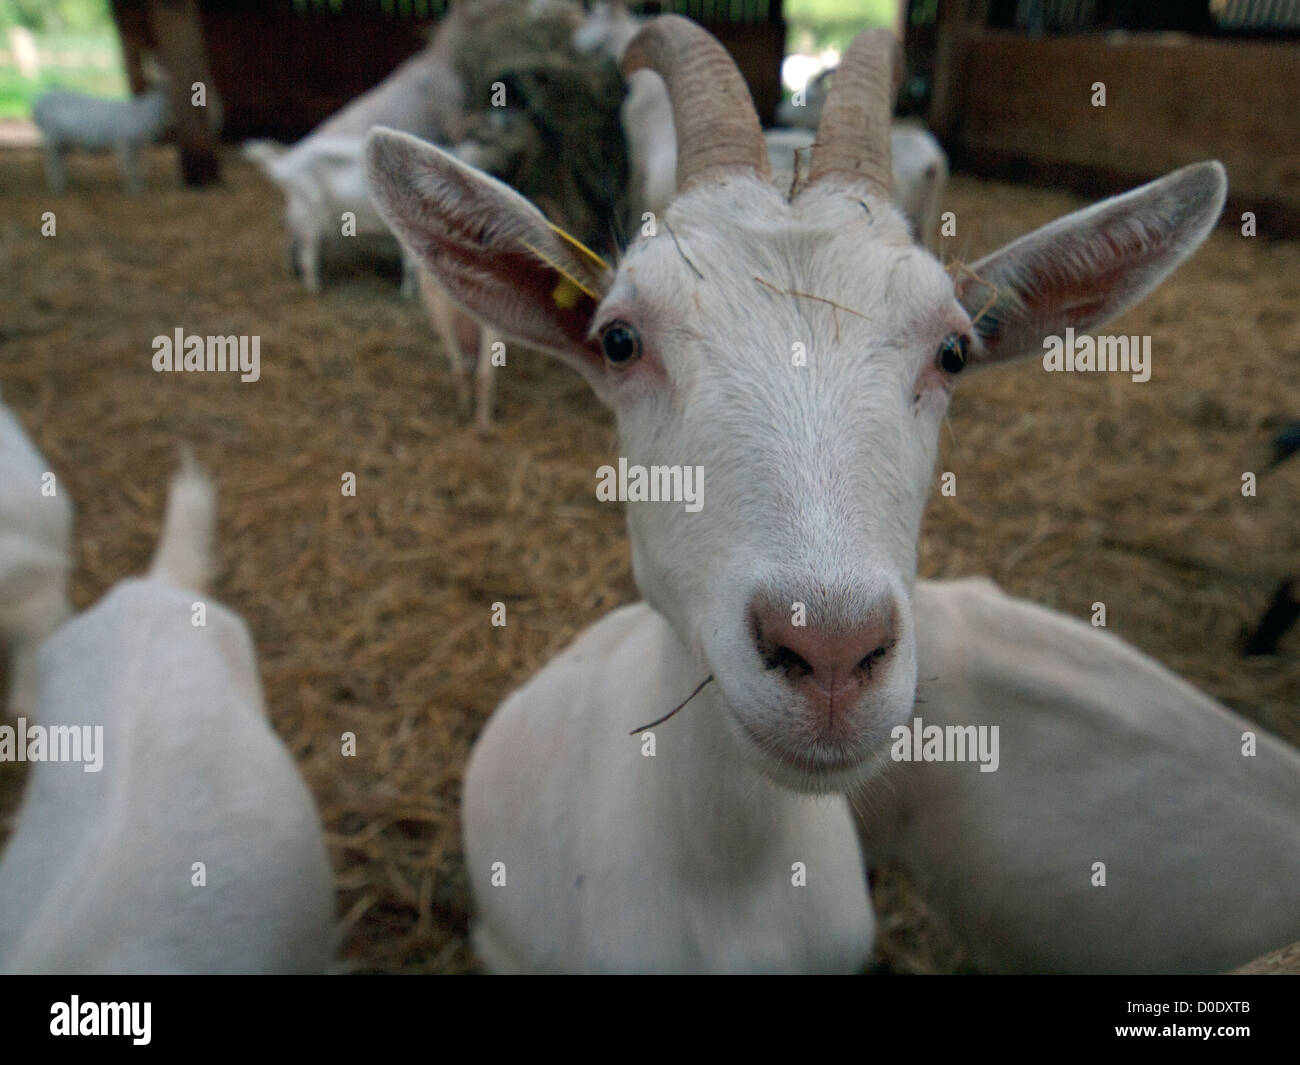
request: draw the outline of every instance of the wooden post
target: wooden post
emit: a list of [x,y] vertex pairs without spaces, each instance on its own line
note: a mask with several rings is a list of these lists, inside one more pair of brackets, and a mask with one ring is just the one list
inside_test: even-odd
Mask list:
[[190,186],[199,187],[220,181],[220,170],[215,137],[209,121],[209,109],[191,105],[192,85],[200,81],[206,86],[209,107],[213,101],[214,88],[208,67],[205,43],[198,13],[197,0],[148,0],[148,9],[154,38],[158,46],[158,60],[168,76],[183,181]]
[[153,40],[149,16],[144,0],[112,0],[112,12],[122,46],[124,63],[130,90],[133,95],[141,95],[147,87],[143,66],[143,55],[156,52],[156,45]]

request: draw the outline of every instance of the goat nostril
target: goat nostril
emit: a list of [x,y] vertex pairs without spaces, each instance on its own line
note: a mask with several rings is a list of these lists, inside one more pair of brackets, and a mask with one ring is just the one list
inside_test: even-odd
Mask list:
[[796,678],[811,675],[814,671],[813,666],[805,659],[796,652],[785,646],[777,646],[764,656],[765,668],[770,670],[779,668],[789,677]]
[[872,673],[872,666],[885,657],[896,644],[897,640],[891,640],[875,649],[861,659],[857,665],[856,670],[865,671],[869,679]]
[[788,684],[804,690],[809,684],[817,699],[828,697],[836,701],[875,683],[874,673],[883,666],[897,644],[893,619],[871,618],[854,627],[823,628],[813,625],[795,625],[780,611],[760,603],[750,614],[751,633],[759,660],[766,671],[773,672],[779,670]]

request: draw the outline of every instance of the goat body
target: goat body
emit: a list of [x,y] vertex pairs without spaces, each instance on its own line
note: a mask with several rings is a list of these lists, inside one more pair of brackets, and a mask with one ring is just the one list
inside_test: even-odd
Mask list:
[[[326,243],[343,238],[343,213],[352,212],[351,236],[392,238],[391,231],[375,209],[364,183],[362,138],[339,136],[314,136],[299,149],[288,153],[267,142],[250,142],[243,150],[282,191],[286,199],[285,218],[290,237],[290,257],[306,288],[313,293],[321,291],[321,256]],[[413,258],[402,248],[403,275],[402,288],[405,295],[414,291],[416,267]]]
[[50,91],[33,103],[33,119],[43,135],[47,182],[51,191],[62,194],[67,184],[66,154],[73,149],[95,152],[115,151],[127,191],[134,193],[141,191],[140,154],[142,148],[159,140],[166,130],[169,120],[169,106],[166,90],[160,86],[127,101],[99,99],[64,90]]
[[999,727],[1000,751],[997,771],[984,773],[968,762],[922,761],[898,763],[854,802],[868,858],[896,860],[913,872],[923,897],[945,916],[980,968],[1002,971],[1140,972],[1216,972],[1237,966],[1277,945],[1300,937],[1300,753],[1205,695],[1120,639],[1074,618],[1007,596],[986,579],[918,584],[914,596],[919,648],[918,714],[928,726]]
[[[1003,971],[1220,971],[1300,933],[1300,755],[1207,697],[1122,641],[1066,616],[1007,596],[988,581],[918,582],[914,596],[922,678],[915,713],[940,728],[1000,728],[997,769],[985,774],[972,762],[894,762],[852,799],[864,854],[904,865],[982,968]],[[683,700],[702,669],[650,607],[636,603],[594,625],[501,706],[476,744],[466,774],[463,817],[467,860],[477,908],[474,947],[493,971],[852,971],[868,961],[873,926],[858,849],[843,833],[850,807],[841,796],[805,796],[773,786],[747,759],[706,688],[668,722],[635,736],[628,733]],[[1254,757],[1241,753],[1246,732],[1257,733]],[[805,863],[806,887],[793,886],[795,862]],[[1106,885],[1095,884],[1097,861],[1105,863]]]
[[[459,139],[463,130],[464,86],[454,68],[456,53],[467,31],[488,12],[507,0],[481,0],[474,4],[456,4],[440,24],[432,43],[394,69],[384,80],[320,124],[315,130],[287,148],[270,141],[250,141],[244,145],[244,155],[256,164],[285,194],[290,263],[313,294],[320,291],[320,261],[324,241],[340,235],[342,210],[353,210],[357,216],[357,235],[389,235],[387,226],[374,226],[374,211],[365,192],[355,160],[362,139],[375,125],[387,125],[443,144]],[[415,292],[415,276],[404,252],[402,291],[408,296]]]
[[263,704],[252,642],[244,622],[220,604],[202,601],[204,624],[194,624],[201,599],[195,593],[209,572],[213,511],[211,488],[192,470],[174,482],[162,537],[148,578],[121,581],[98,604],[61,627],[39,651],[39,691],[31,717],[39,727],[102,737],[98,772],[77,761],[39,761],[33,766],[13,835],[0,862],[0,972],[86,974],[281,972],[323,972],[334,942],[331,874],[314,803],[292,759],[272,731]]

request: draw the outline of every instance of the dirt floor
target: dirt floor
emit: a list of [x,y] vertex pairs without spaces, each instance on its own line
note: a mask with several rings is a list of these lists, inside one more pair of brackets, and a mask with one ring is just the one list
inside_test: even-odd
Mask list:
[[[62,479],[78,510],[75,598],[81,608],[146,563],[159,528],[165,484],[183,440],[220,481],[222,570],[215,591],[252,626],[274,724],[299,762],[322,811],[338,882],[346,967],[358,971],[455,972],[474,968],[466,942],[468,895],[459,841],[458,796],[468,747],[495,705],[591,622],[635,595],[620,511],[595,501],[593,471],[616,455],[612,421],[576,376],[543,357],[516,353],[499,377],[499,432],[481,441],[457,410],[447,368],[416,305],[399,299],[396,271],[329,259],[323,296],[309,296],[287,272],[278,202],[258,173],[228,152],[224,187],[206,192],[181,191],[166,151],[151,154],[147,195],[124,198],[111,160],[72,159],[70,194],[47,196],[36,150],[0,150],[0,387]],[[1264,473],[1271,431],[1300,412],[1300,244],[1220,231],[1174,278],[1112,330],[1153,336],[1153,378],[1141,387],[1112,375],[1046,375],[1033,361],[961,380],[938,470],[957,473],[957,498],[933,498],[922,539],[922,576],[990,575],[1010,592],[1086,618],[1095,600],[1106,601],[1110,628],[1259,724],[1300,743],[1300,633],[1293,632],[1277,656],[1243,661],[1235,648],[1241,628],[1260,613],[1281,576],[1300,563],[1300,461]],[[961,233],[950,252],[966,261],[1080,205],[1070,196],[955,178],[948,200]],[[876,871],[884,972],[960,971],[962,953],[897,871]],[[261,380],[153,373],[151,339],[175,331],[261,336]],[[22,782],[17,768],[0,765],[0,832],[6,831]],[[1258,496],[1242,498],[1242,471],[1259,473]],[[492,602],[508,604],[508,627],[489,625]],[[40,236],[41,212],[56,211],[57,237]],[[357,734],[357,757],[339,756],[344,731]],[[356,498],[340,495],[343,473],[357,474]]]

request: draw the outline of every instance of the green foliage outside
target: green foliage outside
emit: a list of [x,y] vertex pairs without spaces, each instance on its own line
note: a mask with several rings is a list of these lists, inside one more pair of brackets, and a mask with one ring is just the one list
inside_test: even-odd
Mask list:
[[0,28],[15,25],[23,26],[35,32],[88,31],[112,31],[112,19],[107,0],[0,0]]
[[842,52],[857,33],[872,26],[893,26],[899,0],[785,0],[783,11],[788,25],[787,52],[819,52],[829,47],[835,47]]
[[[125,98],[128,90],[117,35],[106,0],[0,0],[0,89],[0,118],[29,117],[32,101],[49,88],[65,88],[105,97]],[[39,77],[33,80],[21,75],[11,55],[10,27],[24,27],[33,33],[41,60]]]

